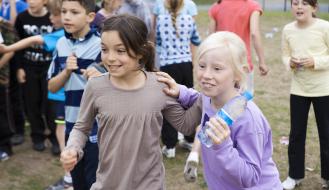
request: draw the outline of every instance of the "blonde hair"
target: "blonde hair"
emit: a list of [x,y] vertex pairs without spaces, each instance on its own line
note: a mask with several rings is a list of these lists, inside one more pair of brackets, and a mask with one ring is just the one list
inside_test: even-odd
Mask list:
[[178,37],[179,37],[178,27],[177,26],[176,19],[178,15],[178,13],[183,6],[184,4],[184,0],[166,0],[165,6],[168,10],[171,16],[171,20],[175,30],[177,38]]
[[246,49],[245,44],[239,36],[234,33],[225,31],[220,31],[222,32],[217,32],[212,34],[205,39],[201,44],[198,49],[196,57],[196,61],[199,62],[200,58],[206,53],[210,50],[217,49],[220,51],[223,49],[227,49],[229,53],[230,59],[229,63],[233,69],[234,75],[241,79],[240,81],[236,81],[236,87],[243,91],[247,89],[247,74],[244,70],[244,67],[248,66],[247,59],[247,53]]
[[48,0],[47,4],[47,8],[50,13],[54,15],[57,15],[61,13],[61,10],[62,0]]

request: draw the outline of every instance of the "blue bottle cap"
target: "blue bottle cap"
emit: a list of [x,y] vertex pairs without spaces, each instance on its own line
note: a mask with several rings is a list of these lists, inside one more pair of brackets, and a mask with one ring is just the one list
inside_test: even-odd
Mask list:
[[245,91],[242,93],[242,97],[243,95],[248,101],[252,99],[253,97],[253,96],[249,91]]
[[233,122],[233,118],[232,120],[231,117],[227,114],[229,113],[226,113],[224,109],[219,109],[221,110],[217,113],[217,117],[218,117],[224,120],[228,126],[232,126]]

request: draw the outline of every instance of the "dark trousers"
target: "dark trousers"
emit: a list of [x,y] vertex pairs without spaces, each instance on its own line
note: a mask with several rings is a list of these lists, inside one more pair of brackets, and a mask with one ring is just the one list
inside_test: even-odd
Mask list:
[[13,133],[9,124],[9,119],[8,115],[9,107],[9,95],[7,87],[5,86],[0,85],[0,150],[3,151],[4,151],[10,155],[11,153],[12,155],[12,148],[10,143],[10,139]]
[[42,68],[36,67],[28,67],[24,68],[26,75],[26,81],[23,85],[23,96],[25,107],[27,117],[30,123],[31,131],[31,137],[33,143],[41,143],[46,139],[45,130],[47,126],[50,131],[49,139],[53,143],[57,141],[55,133],[56,127],[54,120],[50,119],[50,115],[52,111],[49,101],[47,97],[48,93],[47,76],[47,67]]
[[[179,84],[185,85],[186,86],[190,88],[193,87],[193,67],[191,62],[185,62],[187,63],[182,63],[169,65],[161,67],[160,66],[160,70],[167,73]],[[161,133],[161,137],[163,144],[167,146],[167,148],[173,148],[176,146],[178,139],[177,140],[178,135],[177,130],[171,126],[171,124],[165,119],[164,119],[162,128]],[[194,134],[190,136],[184,136],[185,140],[191,143],[194,141]]]
[[311,103],[312,103],[314,109],[319,138],[320,144],[321,170],[321,177],[329,181],[329,96],[319,97],[306,97],[291,95],[290,98],[291,131],[290,131],[288,152],[289,162],[289,176],[295,179],[299,179],[304,178],[305,164],[305,145],[307,126],[308,115]]
[[18,83],[16,75],[17,70],[15,66],[15,63],[13,63],[13,58],[10,62],[10,80],[9,87],[10,105],[11,103],[10,110],[11,122],[15,131],[16,134],[24,135],[25,132],[24,127],[25,123],[24,114],[23,102],[21,85]]
[[[73,181],[73,185],[74,189],[81,190],[89,190],[94,182],[96,181],[96,173],[98,165],[98,158],[99,152],[97,143],[92,143],[88,141],[88,143],[87,141],[84,150],[83,148],[84,153],[83,158],[79,161],[75,167],[71,172],[72,179]],[[66,137],[66,141],[67,143],[68,136],[67,134]]]

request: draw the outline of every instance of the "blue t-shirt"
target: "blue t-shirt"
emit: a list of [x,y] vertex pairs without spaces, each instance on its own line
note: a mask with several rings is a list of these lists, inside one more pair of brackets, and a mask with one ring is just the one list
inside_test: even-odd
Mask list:
[[[2,3],[0,11],[0,16],[7,20],[10,20],[10,4],[9,0],[3,0]],[[28,8],[28,4],[22,1],[18,0],[16,0],[16,8],[17,14],[18,14],[24,11]]]
[[51,52],[55,51],[57,42],[59,39],[65,35],[64,33],[64,29],[60,29],[56,31],[48,34],[42,35],[42,36],[44,43],[43,47],[45,51]]

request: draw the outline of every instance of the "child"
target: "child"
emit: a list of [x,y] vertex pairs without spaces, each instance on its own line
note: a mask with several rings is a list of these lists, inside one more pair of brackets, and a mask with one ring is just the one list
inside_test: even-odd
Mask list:
[[289,139],[288,153],[289,163],[289,173],[287,178],[282,184],[285,189],[294,189],[297,184],[299,184],[304,177],[305,165],[305,141],[306,139],[308,116],[311,103],[314,110],[318,131],[320,143],[321,171],[321,176],[323,180],[323,188],[328,188],[329,182],[329,112],[329,22],[315,17],[315,13],[318,6],[317,0],[291,0],[291,11],[296,20],[288,24],[284,28],[282,34],[282,59],[285,66],[291,71],[292,77],[290,93],[290,107],[291,127]]
[[165,95],[162,91],[164,85],[156,81],[156,76],[152,71],[154,67],[154,51],[153,44],[147,40],[147,28],[143,21],[134,16],[124,15],[118,15],[105,20],[102,32],[102,60],[109,73],[89,80],[85,90],[78,119],[71,133],[66,147],[61,155],[61,161],[65,169],[70,170],[83,159],[85,152],[83,148],[88,138],[94,118],[98,119],[99,124],[98,141],[100,149],[99,154],[99,163],[96,181],[91,188],[93,190],[97,189],[126,190],[164,189],[165,175],[159,141],[163,116],[166,117],[168,121],[185,134],[192,133],[201,115],[200,105],[197,103],[186,112],[176,100]]
[[[8,63],[10,59],[13,55],[13,53],[8,53],[6,54],[1,54],[0,63],[0,162],[3,161],[8,160],[10,155],[12,154],[12,146],[10,142],[10,139],[13,133],[13,132],[10,125],[8,113],[9,111],[9,100],[8,96],[9,72]],[[3,40],[1,32],[0,33],[1,42],[2,44]]]
[[219,189],[224,190],[261,189],[282,190],[278,171],[272,159],[273,150],[271,129],[265,117],[257,106],[253,101],[249,101],[244,112],[233,124],[230,128],[220,119],[214,117],[217,111],[221,108],[231,99],[237,96],[240,96],[240,92],[246,89],[246,74],[242,68],[247,65],[246,49],[243,42],[236,34],[229,32],[218,32],[209,36],[200,46],[196,57],[197,65],[196,72],[197,80],[201,89],[202,94],[182,86],[179,88],[172,79],[168,80],[169,74],[161,74],[166,77],[160,81],[169,83],[170,91],[166,89],[167,94],[180,98],[178,100],[183,106],[188,107],[195,101],[202,100],[202,114],[201,127],[210,126],[211,131],[206,131],[214,144],[210,149],[202,144],[202,156],[205,178],[208,188],[212,190]]
[[97,13],[95,19],[92,24],[93,25],[97,28],[100,28],[103,21],[112,16],[119,14],[129,14],[137,17],[144,21],[148,28],[148,33],[150,33],[152,28],[152,24],[151,15],[149,8],[146,3],[141,0],[103,0],[102,5],[102,9],[98,12]]
[[[51,92],[56,92],[64,86],[65,92],[65,122],[66,126],[65,133],[65,139],[67,140],[72,129],[76,121],[80,106],[80,102],[87,80],[83,74],[89,73],[89,70],[85,71],[91,64],[100,62],[100,39],[96,30],[90,29],[90,24],[94,18],[95,2],[90,0],[62,0],[61,17],[63,25],[64,23],[65,35],[59,39],[56,45],[56,54],[49,69],[49,76],[48,87]],[[96,122],[89,127],[93,127],[93,131],[88,136],[88,142],[87,142],[84,150],[86,153],[77,166],[70,172],[73,180],[73,188],[81,190],[90,189],[91,185],[95,182],[98,159],[97,130],[97,124]]]
[[[24,143],[24,132],[25,120],[23,110],[22,92],[21,85],[18,83],[16,75],[18,69],[16,55],[10,60],[9,67],[9,85],[10,113],[8,113],[10,118],[10,122],[15,133],[11,139],[11,145],[17,145]],[[17,35],[14,29],[14,25],[17,15],[18,14],[26,10],[28,6],[25,2],[17,0],[3,0],[1,4],[0,15],[0,19],[1,27],[5,25],[5,30],[2,30],[6,45],[7,44],[11,44],[17,40]]]
[[253,45],[257,55],[259,63],[259,70],[261,75],[267,75],[268,69],[265,63],[263,48],[261,42],[261,37],[259,27],[259,17],[262,12],[260,5],[256,1],[252,0],[241,0],[237,1],[225,0],[219,0],[209,9],[209,16],[210,20],[209,31],[211,33],[218,31],[230,31],[236,33],[245,43],[247,50],[249,68],[245,69],[249,72],[248,77],[248,90],[252,93],[254,92],[253,81],[253,67],[251,53],[251,49],[250,40]]
[[[45,150],[44,140],[46,139],[45,130],[48,127],[50,131],[49,139],[53,146],[52,150],[59,150],[55,132],[56,124],[49,119],[49,103],[47,97],[47,72],[52,58],[52,54],[46,51],[40,46],[34,46],[23,50],[18,55],[20,63],[19,62],[20,67],[17,72],[18,81],[23,84],[23,96],[27,117],[29,121],[31,129],[31,136],[34,150],[39,151]],[[21,39],[40,34],[47,34],[53,32],[53,26],[49,19],[50,15],[45,6],[47,0],[27,0],[29,6],[28,10],[21,13],[16,17],[15,27],[18,34]]]
[[[183,84],[189,87],[193,87],[193,76],[192,55],[190,45],[191,43],[196,46],[200,44],[200,40],[194,20],[191,16],[180,11],[183,7],[184,0],[167,0],[164,1],[167,12],[158,16],[156,22],[156,45],[160,63],[160,70],[167,73],[175,79],[178,83]],[[166,157],[171,158],[175,157],[175,148],[177,141],[177,131],[164,119],[161,136],[164,146],[162,151]],[[193,135],[192,138],[187,138],[190,142],[193,142]]]
[[[260,5],[256,1],[252,0],[219,0],[214,4],[213,4],[209,10],[209,19],[210,17],[209,32],[212,33],[219,31],[228,31],[236,33],[244,42],[246,46],[247,50],[248,66],[245,67],[245,71],[248,73],[247,88],[249,92],[254,93],[254,76],[252,60],[251,53],[251,41],[258,57],[259,65],[259,70],[261,75],[265,76],[269,71],[265,63],[264,53],[261,41],[261,38],[259,26],[259,18],[262,12]],[[200,149],[200,143],[197,139],[193,145],[192,151],[188,157],[184,170],[185,176],[187,180],[196,178],[196,167],[193,166],[198,164],[198,153]]]

